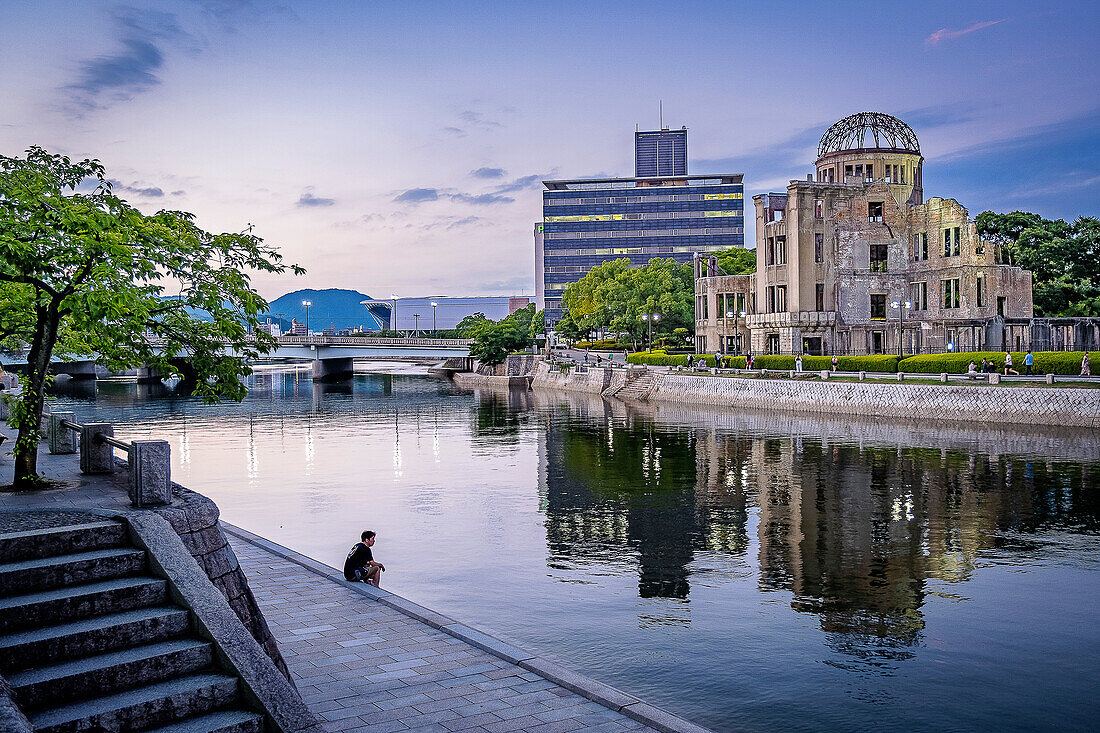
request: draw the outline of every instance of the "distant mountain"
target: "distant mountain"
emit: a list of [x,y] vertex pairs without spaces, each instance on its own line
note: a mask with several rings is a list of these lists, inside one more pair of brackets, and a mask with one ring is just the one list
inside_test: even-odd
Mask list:
[[322,290],[305,289],[292,292],[278,298],[270,303],[268,313],[261,317],[261,321],[270,316],[274,322],[277,318],[287,323],[293,318],[306,323],[306,309],[301,303],[306,300],[311,301],[308,321],[310,330],[319,332],[326,328],[334,327],[338,330],[355,328],[361,325],[370,330],[377,330],[386,328],[386,323],[368,311],[360,302],[364,300],[371,300],[370,296],[357,291],[333,288]]

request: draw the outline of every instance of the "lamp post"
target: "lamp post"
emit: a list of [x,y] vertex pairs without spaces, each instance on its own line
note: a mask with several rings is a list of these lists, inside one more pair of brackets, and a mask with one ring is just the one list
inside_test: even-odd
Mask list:
[[892,301],[891,306],[899,310],[899,322],[897,342],[899,360],[903,355],[904,315],[905,310],[912,308],[912,302],[908,300],[904,301]]
[[414,338],[419,336],[418,328],[418,324],[420,315],[419,313],[414,313]]
[[305,309],[305,320],[306,334],[307,338],[310,334],[309,329],[309,309],[312,304],[311,300],[303,300],[302,303]]
[[392,317],[392,330],[396,335],[397,331],[397,307],[398,297],[394,294],[391,293],[391,298],[393,302],[393,307],[391,311]]
[[433,311],[432,310],[433,322],[433,327],[432,331],[434,336],[436,336],[437,326],[436,318],[436,314],[437,302],[432,301],[431,304]]
[[647,322],[648,332],[648,341],[647,350],[652,350],[652,335],[653,323],[659,321],[659,314],[642,314],[641,318]]

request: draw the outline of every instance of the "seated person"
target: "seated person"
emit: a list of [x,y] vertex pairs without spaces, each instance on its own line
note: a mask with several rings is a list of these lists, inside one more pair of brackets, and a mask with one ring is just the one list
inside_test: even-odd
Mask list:
[[384,565],[373,560],[371,548],[375,543],[376,532],[367,530],[362,533],[360,542],[354,545],[346,558],[343,571],[345,579],[349,581],[358,581],[367,583],[379,588],[381,573],[385,571]]

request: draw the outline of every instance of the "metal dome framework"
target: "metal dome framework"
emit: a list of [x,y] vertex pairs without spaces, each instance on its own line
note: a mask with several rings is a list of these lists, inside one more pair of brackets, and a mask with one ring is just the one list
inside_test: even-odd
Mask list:
[[818,151],[819,158],[832,153],[850,150],[885,149],[920,153],[919,141],[911,127],[901,120],[888,114],[876,112],[861,112],[841,119],[828,128],[820,140]]

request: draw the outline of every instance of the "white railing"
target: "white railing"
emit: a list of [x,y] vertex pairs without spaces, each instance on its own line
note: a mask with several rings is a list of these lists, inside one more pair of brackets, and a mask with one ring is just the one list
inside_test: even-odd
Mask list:
[[387,337],[324,336],[294,336],[284,335],[277,338],[279,345],[356,346],[374,346],[466,348],[473,342],[468,339],[399,338]]

